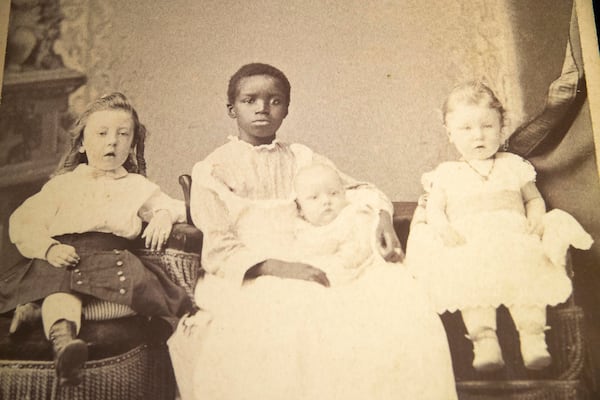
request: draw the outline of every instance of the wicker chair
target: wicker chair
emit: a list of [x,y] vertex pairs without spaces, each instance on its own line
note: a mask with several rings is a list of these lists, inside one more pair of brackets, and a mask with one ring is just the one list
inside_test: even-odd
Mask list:
[[[109,400],[134,399],[171,400],[175,398],[176,385],[166,342],[172,331],[172,325],[162,319],[136,316],[104,321],[86,321],[81,328],[80,337],[89,344],[89,360],[84,364],[82,384],[74,387],[58,387],[52,355],[52,345],[46,340],[40,323],[31,329],[22,329],[15,335],[7,335],[12,315],[1,315],[0,320],[0,400],[26,399],[31,400],[59,399],[64,400]],[[142,250],[137,253],[142,257],[157,257],[173,281],[184,287],[193,300],[193,287],[199,271],[202,234],[192,226],[185,224],[176,224],[173,229],[165,250],[160,252]]]
[[52,348],[44,336],[41,326],[26,330],[15,336],[6,335],[11,318],[0,318],[0,328],[2,335],[0,341],[0,391],[0,399],[165,399],[173,399],[175,395],[175,382],[165,342],[170,333],[169,323],[159,319],[148,319],[140,317],[130,317],[107,321],[87,321],[82,326],[80,335],[89,345],[89,361],[84,365],[82,383],[74,387],[58,387],[52,355]]
[[[548,309],[548,324],[551,328],[547,335],[547,342],[554,361],[551,366],[541,371],[531,371],[525,368],[520,353],[518,335],[508,311],[502,307],[498,314],[498,333],[506,365],[501,371],[490,373],[479,373],[472,368],[472,348],[470,343],[465,337],[466,331],[459,314],[445,313],[441,318],[447,333],[460,400],[498,400],[502,399],[521,400],[583,400],[589,397],[582,380],[585,357],[585,346],[583,334],[583,313],[572,297],[566,303]],[[394,227],[405,251],[410,228],[417,206],[417,202],[394,202]],[[192,178],[188,175],[182,175],[179,180],[184,193],[189,215],[189,196]]]
[[[498,334],[506,366],[498,372],[484,373],[475,371],[471,366],[473,356],[471,342],[465,337],[466,331],[459,313],[444,313],[441,318],[446,330],[450,347],[459,398],[463,400],[509,399],[514,400],[580,400],[588,398],[588,393],[583,382],[583,372],[585,360],[585,343],[583,333],[583,312],[572,297],[564,304],[548,308],[547,321],[551,328],[547,333],[547,342],[553,361],[549,367],[540,371],[532,371],[525,368],[520,354],[518,334],[507,309],[500,307],[498,314]],[[399,202],[394,204],[395,209],[394,224],[399,237],[405,248],[411,222],[418,203],[406,202]],[[568,262],[568,271],[573,272]]]

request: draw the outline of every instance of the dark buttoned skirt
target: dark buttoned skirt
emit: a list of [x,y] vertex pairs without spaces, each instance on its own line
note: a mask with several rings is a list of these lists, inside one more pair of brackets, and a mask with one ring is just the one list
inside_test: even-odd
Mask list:
[[128,305],[140,315],[169,317],[182,315],[191,310],[191,302],[185,291],[170,280],[161,266],[159,259],[150,257],[139,257],[130,252],[133,241],[107,233],[89,232],[88,233],[63,235],[55,238],[61,243],[74,246],[81,259],[76,266],[69,268],[56,268],[43,259],[26,259],[0,272],[0,313],[10,311],[18,305],[42,299],[51,294],[60,292],[81,295],[84,300],[89,296],[116,303]]

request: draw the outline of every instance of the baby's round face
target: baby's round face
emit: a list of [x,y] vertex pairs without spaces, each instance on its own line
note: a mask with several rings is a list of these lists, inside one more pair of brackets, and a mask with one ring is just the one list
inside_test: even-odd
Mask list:
[[326,225],[335,219],[343,208],[347,205],[344,186],[340,178],[335,171],[327,167],[315,166],[302,171],[297,175],[295,183],[295,188],[297,196],[297,202],[299,206],[301,214],[307,221],[314,225],[319,226]]
[[449,135],[450,140],[455,146],[464,159],[469,160],[483,160],[492,157],[498,150],[503,139],[501,119],[498,111],[481,104],[465,104],[448,113],[446,117],[446,125]]

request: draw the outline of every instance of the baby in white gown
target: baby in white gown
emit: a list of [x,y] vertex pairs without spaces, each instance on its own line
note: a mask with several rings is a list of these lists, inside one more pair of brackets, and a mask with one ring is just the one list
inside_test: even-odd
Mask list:
[[535,184],[536,172],[531,164],[515,154],[499,151],[502,143],[507,137],[504,126],[504,109],[490,88],[479,82],[471,82],[455,87],[443,106],[444,122],[449,138],[462,156],[460,160],[443,162],[433,171],[423,176],[423,184],[428,193],[426,209],[426,224],[413,224],[408,242],[407,263],[415,274],[430,290],[438,312],[459,310],[474,349],[473,367],[478,370],[495,370],[503,367],[504,362],[496,333],[496,309],[502,304],[508,308],[519,332],[521,352],[525,366],[530,369],[543,369],[552,362],[545,340],[547,306],[554,306],[565,301],[571,295],[571,282],[565,271],[565,255],[568,247],[589,248],[593,240],[569,214],[556,209],[546,213],[545,203]]
[[[331,167],[321,164],[315,164],[301,169],[294,180],[294,188],[296,196],[295,206],[276,204],[260,207],[253,206],[241,213],[236,224],[240,238],[248,247],[269,257],[308,264],[325,272],[331,286],[336,286],[352,281],[376,260],[384,262],[375,250],[373,241],[377,222],[377,211],[366,206],[357,206],[347,201],[343,183],[337,172]],[[258,225],[261,233],[257,234]]]

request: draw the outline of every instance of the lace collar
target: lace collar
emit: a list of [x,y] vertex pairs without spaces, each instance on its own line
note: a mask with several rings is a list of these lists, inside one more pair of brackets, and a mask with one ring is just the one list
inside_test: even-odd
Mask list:
[[230,135],[228,138],[229,141],[236,144],[238,146],[244,146],[252,149],[256,151],[265,151],[274,150],[281,147],[281,143],[276,137],[272,142],[268,144],[264,144],[255,146],[242,140],[237,136]]

